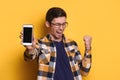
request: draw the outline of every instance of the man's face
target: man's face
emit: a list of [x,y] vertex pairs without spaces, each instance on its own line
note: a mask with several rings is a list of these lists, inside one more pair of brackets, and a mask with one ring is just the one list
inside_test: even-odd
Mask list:
[[66,27],[67,26],[66,17],[57,17],[59,18],[55,18],[51,21],[50,28],[50,33],[52,36],[54,40],[61,40],[62,39],[62,35],[64,31],[64,30]]

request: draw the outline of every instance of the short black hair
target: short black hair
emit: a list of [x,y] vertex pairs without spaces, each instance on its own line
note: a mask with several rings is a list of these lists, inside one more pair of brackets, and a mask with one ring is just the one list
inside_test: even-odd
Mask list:
[[62,8],[58,7],[53,7],[49,9],[46,14],[46,22],[47,20],[50,24],[51,22],[54,18],[61,17],[66,17],[67,19],[67,14],[66,13]]

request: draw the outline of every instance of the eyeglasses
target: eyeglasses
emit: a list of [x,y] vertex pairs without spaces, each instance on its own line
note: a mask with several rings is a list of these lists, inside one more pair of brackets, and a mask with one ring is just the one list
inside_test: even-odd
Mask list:
[[65,23],[60,24],[62,23],[52,23],[50,24],[57,28],[61,27],[61,25],[64,29],[68,24],[68,22],[63,22]]

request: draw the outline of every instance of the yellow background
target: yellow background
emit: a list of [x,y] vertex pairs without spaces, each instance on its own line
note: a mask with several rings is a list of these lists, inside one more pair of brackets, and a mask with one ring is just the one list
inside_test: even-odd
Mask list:
[[1,0],[0,3],[0,80],[35,80],[36,78],[37,69],[37,65],[36,61],[30,62],[25,62],[23,58],[23,53],[25,49],[20,43],[21,40],[19,38],[20,32],[22,29],[22,24],[33,24],[34,26],[34,33],[37,38],[44,36],[46,32],[46,29],[44,25],[45,15],[46,11],[51,7],[56,6],[61,7],[65,9],[68,15],[67,22],[68,20],[69,24],[67,28],[66,27],[65,35],[70,38],[76,40],[83,55],[84,49],[83,36],[87,34],[91,35],[93,37],[92,48],[93,57],[91,70],[88,76],[87,77],[83,77],[83,80],[120,80],[120,27],[120,0]]

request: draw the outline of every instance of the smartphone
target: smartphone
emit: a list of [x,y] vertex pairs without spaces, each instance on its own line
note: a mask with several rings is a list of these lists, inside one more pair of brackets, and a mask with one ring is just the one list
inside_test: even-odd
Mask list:
[[23,40],[22,41],[23,45],[32,45],[32,44],[33,36],[32,38],[33,34],[33,25],[29,24],[24,24],[23,27]]

